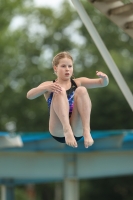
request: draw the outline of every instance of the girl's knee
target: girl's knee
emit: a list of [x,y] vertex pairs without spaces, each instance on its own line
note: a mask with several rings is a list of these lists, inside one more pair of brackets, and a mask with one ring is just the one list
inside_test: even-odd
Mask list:
[[57,98],[55,97],[59,98],[58,97],[64,95],[62,96],[66,95],[66,91],[65,88],[61,87],[61,92],[57,94],[54,94],[54,98]]
[[82,95],[87,93],[88,94],[87,90],[84,86],[80,86],[76,89],[75,93],[78,93],[76,94]]
[[61,87],[61,91],[62,89],[61,93],[65,93],[66,95],[66,89],[63,87]]
[[88,93],[87,89],[83,86],[80,86],[76,89],[75,94],[75,98],[85,98],[86,99],[87,97],[87,101],[91,104],[91,100]]

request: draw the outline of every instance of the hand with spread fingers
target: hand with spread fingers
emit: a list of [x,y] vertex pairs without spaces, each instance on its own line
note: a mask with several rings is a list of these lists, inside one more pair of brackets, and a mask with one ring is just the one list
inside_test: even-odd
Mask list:
[[108,76],[104,73],[100,71],[96,71],[96,75],[101,79],[100,82],[102,87],[107,86],[109,82]]
[[98,71],[96,71],[96,75],[100,78],[104,78],[108,76],[102,72]]
[[53,83],[48,86],[48,90],[51,92],[55,93],[56,94],[60,93],[62,90],[60,85],[56,82]]

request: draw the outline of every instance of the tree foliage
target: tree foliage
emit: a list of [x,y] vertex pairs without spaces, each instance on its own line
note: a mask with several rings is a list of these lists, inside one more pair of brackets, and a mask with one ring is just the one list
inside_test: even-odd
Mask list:
[[[54,55],[59,52],[66,50],[70,52],[74,58],[74,71],[75,77],[86,76],[90,78],[96,78],[96,70],[105,72],[109,77],[110,81],[109,86],[105,88],[88,90],[90,96],[92,101],[91,130],[102,129],[132,129],[133,114],[118,86],[91,38],[81,21],[76,11],[65,1],[62,5],[59,10],[55,10],[43,7],[39,8],[35,7],[32,0],[13,0],[11,1],[2,1],[0,4],[0,25],[1,29],[0,40],[0,65],[1,69],[0,76],[0,100],[1,104],[0,111],[0,131],[7,131],[5,130],[21,132],[48,131],[48,110],[46,102],[42,96],[32,101],[26,99],[26,95],[27,91],[34,87],[38,86],[41,82],[54,79],[53,71],[51,62]],[[133,40],[98,11],[91,6],[88,2],[84,0],[83,4],[98,31],[131,90],[133,93],[133,86],[132,82],[133,78],[133,59],[132,54]],[[108,192],[104,189],[109,181],[108,180],[88,181],[81,186],[83,192],[81,198],[88,199],[98,199],[100,195],[102,200],[109,199],[108,194],[114,199],[116,194],[117,199],[131,199],[130,196],[131,193],[121,189],[124,188],[129,189],[130,185],[126,184],[124,177],[122,180],[125,185],[120,185],[119,181],[111,182],[108,187],[115,188]],[[97,191],[95,194],[95,187]],[[89,193],[87,197],[87,190]]]
[[104,200],[108,199],[109,200],[113,199],[122,200],[132,200],[133,192],[133,183],[132,185],[133,177],[131,176],[124,176],[122,177],[103,178],[99,179],[93,179],[89,181],[81,181],[80,193],[81,195],[80,199],[85,199],[85,200],[89,199],[98,200],[96,199]]
[[[96,70],[103,71],[109,75],[110,83],[107,88],[91,90],[89,92],[93,103],[92,120],[92,129],[106,129],[131,128],[131,124],[130,120],[125,123],[127,114],[132,120],[132,113],[112,76],[84,26],[81,22],[78,16],[68,3],[64,3],[60,13],[57,13],[53,10],[49,8],[36,8],[32,5],[32,1],[11,1],[1,6],[8,8],[6,10],[2,9],[3,21],[1,17],[2,33],[0,37],[1,53],[1,66],[2,70],[1,77],[1,99],[2,103],[1,114],[1,129],[4,130],[9,122],[15,122],[17,131],[40,131],[48,129],[48,113],[47,106],[42,96],[41,97],[33,101],[26,100],[26,93],[30,88],[35,87],[43,81],[54,79],[51,65],[52,57],[59,51],[69,50],[75,56],[75,72],[76,76],[88,76],[94,78]],[[86,9],[90,15],[106,45],[109,49],[112,56],[123,74],[131,89],[132,85],[131,82],[132,78],[131,67],[133,61],[130,53],[133,43],[132,39],[130,38],[104,17],[97,11],[92,8],[88,3],[84,2]],[[13,21],[21,16],[22,25],[15,29],[13,29]],[[80,42],[76,41],[73,35],[75,35]],[[114,120],[110,123],[110,118]]]
[[[109,86],[105,88],[89,90],[89,92],[92,102],[93,107],[91,117],[91,129],[128,129],[132,128],[132,124],[133,114],[118,86],[91,38],[74,9],[66,2],[64,2],[60,9],[60,12],[44,7],[40,8],[34,7],[33,2],[29,0],[21,1],[6,1],[1,3],[1,14],[0,23],[1,27],[0,44],[0,63],[1,67],[0,80],[1,78],[0,89],[1,95],[0,97],[2,104],[0,111],[1,118],[0,125],[0,130],[9,130],[13,129],[20,132],[23,131],[48,131],[48,109],[43,97],[30,101],[26,99],[26,94],[28,90],[39,85],[41,82],[54,79],[53,71],[51,62],[54,55],[59,52],[66,50],[71,52],[75,60],[74,67],[76,77],[85,76],[92,78],[96,77],[95,72],[96,70],[104,72],[108,74],[110,81]],[[83,1],[84,6],[89,14],[92,20],[119,68],[130,88],[133,92],[132,77],[133,79],[132,67],[133,59],[131,55],[133,40],[96,10],[87,2]],[[129,120],[126,120],[127,116]]]

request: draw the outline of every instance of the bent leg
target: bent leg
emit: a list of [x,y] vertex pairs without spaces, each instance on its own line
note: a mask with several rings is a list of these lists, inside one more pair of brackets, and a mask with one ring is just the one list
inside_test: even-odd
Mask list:
[[75,139],[70,125],[69,118],[69,107],[68,100],[66,94],[66,92],[64,88],[62,88],[62,92],[58,94],[54,94],[53,97],[51,105],[50,112],[49,128],[50,132],[53,136],[60,137],[65,137],[66,144],[70,146],[77,147],[77,143]]
[[91,105],[91,101],[89,97],[88,93],[85,87],[80,86],[80,87],[77,88],[75,92],[74,102],[74,106],[71,118],[70,120],[72,128],[74,135],[78,137],[82,135],[84,136],[84,143],[86,148],[87,148],[93,144],[94,142],[91,136],[90,131],[90,123]]

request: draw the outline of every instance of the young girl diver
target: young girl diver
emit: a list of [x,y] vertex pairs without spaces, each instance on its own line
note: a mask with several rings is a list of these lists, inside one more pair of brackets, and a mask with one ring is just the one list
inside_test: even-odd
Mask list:
[[95,88],[104,87],[108,85],[109,81],[108,76],[102,72],[96,71],[96,75],[100,78],[90,79],[86,77],[72,78],[73,74],[73,59],[71,55],[67,52],[60,52],[54,57],[52,62],[54,71],[57,77],[57,79],[53,81],[47,81],[40,84],[39,86],[28,91],[27,96],[28,99],[34,99],[43,94],[48,104],[49,109],[50,113],[49,120],[49,131],[53,138],[59,142],[64,143],[72,147],[78,147],[77,141],[84,137],[84,144],[86,149],[94,143],[94,142],[90,133],[90,123],[91,105],[91,101],[87,91],[87,89],[91,88]]

